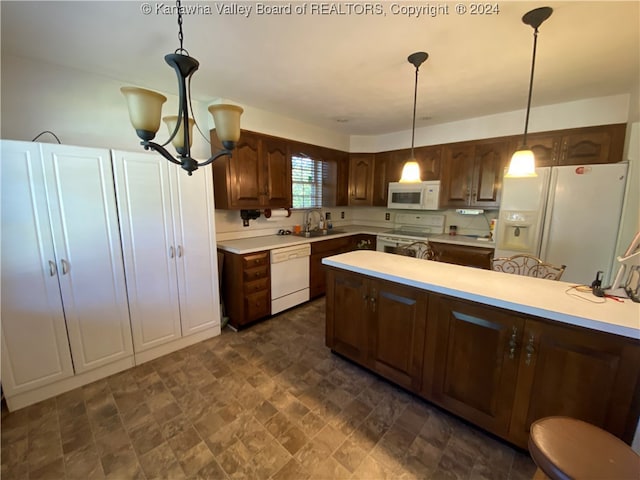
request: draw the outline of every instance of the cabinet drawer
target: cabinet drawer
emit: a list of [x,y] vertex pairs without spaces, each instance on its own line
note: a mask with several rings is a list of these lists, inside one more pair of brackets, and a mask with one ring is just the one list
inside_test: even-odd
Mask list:
[[244,291],[245,295],[247,295],[258,292],[263,291],[267,291],[269,287],[269,278],[265,277],[258,280],[246,282],[244,285]]
[[243,319],[245,323],[270,315],[270,305],[269,290],[262,291],[245,296],[245,318]]
[[259,279],[264,278],[268,278],[269,272],[269,268],[268,263],[267,265],[256,267],[258,268],[252,268],[243,270],[243,278],[244,282],[250,282]]
[[265,252],[261,252],[254,254],[249,255],[245,255],[242,259],[242,265],[243,269],[253,268],[259,266],[268,265],[269,261],[269,252],[267,251]]
[[349,236],[347,237],[342,237],[333,239],[314,242],[311,243],[311,250],[312,254],[319,253],[328,252],[332,255],[337,253],[351,250],[353,236]]

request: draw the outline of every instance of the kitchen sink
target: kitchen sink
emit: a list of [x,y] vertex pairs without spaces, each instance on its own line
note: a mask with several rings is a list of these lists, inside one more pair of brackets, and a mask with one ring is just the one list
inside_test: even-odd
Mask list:
[[346,231],[338,229],[331,229],[329,230],[315,230],[308,232],[293,233],[293,235],[302,237],[311,238],[327,236],[346,233]]

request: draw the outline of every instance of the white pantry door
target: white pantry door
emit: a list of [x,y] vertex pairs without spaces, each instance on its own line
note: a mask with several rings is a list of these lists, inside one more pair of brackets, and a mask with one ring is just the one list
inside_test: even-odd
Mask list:
[[39,144],[2,140],[0,162],[1,192],[1,262],[2,378],[3,388],[8,395],[17,394],[70,377],[74,374],[57,274],[58,263],[54,251]]
[[180,167],[171,165],[172,201],[174,213],[174,228],[178,247],[177,264],[182,334],[187,335],[209,328],[220,323],[220,316],[215,228],[213,185],[213,179],[211,166],[199,168],[190,176]]
[[164,158],[157,154],[112,151],[113,157],[116,191],[121,231],[134,346],[136,353],[182,338],[175,257],[178,253],[174,238],[169,172],[170,165]]
[[80,373],[133,355],[133,351],[125,282],[110,154],[109,150],[50,144],[42,144],[44,170],[47,187],[54,243],[58,261],[58,275],[75,372]]

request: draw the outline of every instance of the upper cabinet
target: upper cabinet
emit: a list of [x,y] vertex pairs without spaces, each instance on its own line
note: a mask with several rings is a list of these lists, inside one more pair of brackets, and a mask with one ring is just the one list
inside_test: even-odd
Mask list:
[[441,208],[477,207],[481,208],[498,207],[503,171],[508,161],[509,143],[505,141],[497,142],[469,142],[444,145],[441,194]]
[[[288,151],[288,145],[286,140],[259,134],[247,131],[243,131],[234,151],[232,157],[222,157],[213,162],[214,189],[216,207],[223,209],[287,208],[292,206],[291,179],[291,164]],[[213,129],[210,136],[213,149],[217,150],[220,144]]]
[[375,154],[356,153],[349,156],[349,193],[348,206],[371,206],[373,203],[373,189]]
[[[568,165],[615,163],[622,160],[623,151],[626,128],[626,124],[615,124],[600,126],[565,130],[553,132],[536,133],[528,136],[527,143],[534,153],[537,167],[544,167]],[[510,154],[520,146],[522,137],[512,139],[510,147]]]

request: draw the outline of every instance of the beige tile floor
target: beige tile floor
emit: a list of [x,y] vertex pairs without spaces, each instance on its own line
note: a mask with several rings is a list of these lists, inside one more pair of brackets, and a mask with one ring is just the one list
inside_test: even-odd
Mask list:
[[11,414],[3,408],[1,440],[1,479],[197,479],[529,479],[536,470],[528,455],[498,440],[331,353],[324,345],[324,299],[316,300],[238,333],[225,330],[220,336]]

